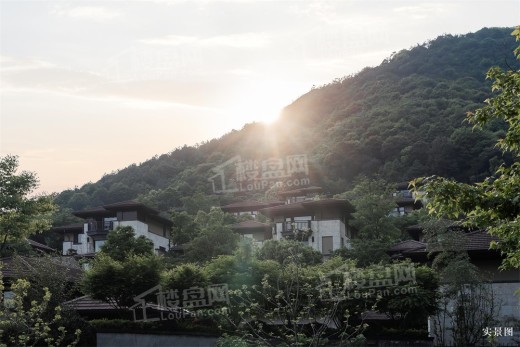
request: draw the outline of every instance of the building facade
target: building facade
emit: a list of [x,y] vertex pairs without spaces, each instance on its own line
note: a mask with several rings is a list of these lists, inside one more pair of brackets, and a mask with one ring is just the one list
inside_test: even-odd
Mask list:
[[347,226],[347,222],[350,215],[353,211],[351,204],[347,201],[342,199],[324,199],[320,200],[305,200],[267,208],[260,210],[261,213],[271,218],[273,225],[272,229],[273,239],[279,240],[286,239],[292,239],[297,240],[319,251],[325,256],[330,256],[332,252],[343,247],[350,247],[350,241],[352,236]]
[[77,254],[80,255],[97,253],[106,240],[109,232],[119,227],[129,226],[134,229],[136,236],[144,236],[153,242],[155,252],[159,254],[168,251],[170,247],[170,231],[173,224],[170,220],[159,215],[158,211],[136,201],[132,200],[123,202],[105,205],[90,209],[79,211],[72,213],[76,216],[85,219],[84,223],[79,223],[53,228],[54,231],[60,233],[63,237],[63,255]]

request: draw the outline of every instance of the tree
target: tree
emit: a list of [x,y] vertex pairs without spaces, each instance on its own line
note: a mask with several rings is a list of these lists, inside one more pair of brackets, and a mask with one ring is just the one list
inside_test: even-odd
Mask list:
[[[363,324],[351,325],[349,321],[349,313],[343,306],[342,302],[337,300],[327,301],[322,300],[320,289],[322,282],[320,276],[320,265],[311,266],[298,262],[303,259],[297,256],[293,261],[283,265],[272,261],[263,261],[256,265],[258,270],[268,270],[259,277],[260,283],[245,284],[230,292],[231,314],[222,318],[227,320],[228,326],[234,334],[240,334],[242,341],[246,341],[262,346],[278,345],[293,346],[322,346],[329,338],[333,337],[343,342],[360,334],[365,326]],[[330,327],[336,325],[336,329]]]
[[356,237],[352,239],[352,249],[343,251],[348,258],[356,259],[360,265],[366,265],[383,261],[388,261],[389,257],[386,252],[393,243],[398,240],[401,234],[400,230],[396,226],[397,218],[390,215],[396,206],[392,193],[395,189],[382,179],[370,179],[363,177],[358,180],[356,185],[351,191],[343,193],[341,196],[349,200],[355,206],[355,211],[352,215],[353,219],[349,223],[356,233]]
[[425,235],[430,252],[428,256],[433,256],[432,267],[438,273],[442,283],[439,291],[438,312],[432,316],[432,332],[436,339],[437,344],[455,343],[456,346],[471,346],[483,340],[482,332],[484,328],[495,325],[499,307],[499,303],[496,298],[491,285],[486,279],[486,275],[475,265],[471,263],[468,253],[461,246],[466,243],[463,231],[451,229],[452,222],[433,220],[426,224]]
[[41,195],[30,197],[30,195],[38,186],[38,179],[35,173],[26,171],[16,174],[18,167],[18,158],[15,156],[8,155],[4,157],[0,157],[0,253],[2,253],[9,241],[20,241],[35,233],[40,232],[51,227],[52,220],[52,216],[56,208],[50,196]]
[[[50,317],[44,317],[52,296],[48,288],[43,288],[44,292],[42,297],[28,302],[28,292],[31,287],[30,283],[26,280],[22,279],[17,279],[11,286],[12,297],[4,300],[3,295],[0,301],[0,346],[14,345],[19,346],[32,346],[45,344],[49,346],[54,346],[63,345],[64,341],[67,336],[67,329],[61,324],[61,307],[57,306]],[[73,340],[67,346],[75,346],[78,342],[82,331],[78,329],[75,332]],[[4,293],[4,286],[1,271],[0,274],[0,292]],[[58,336],[54,337],[52,332],[56,332]]]
[[232,254],[238,245],[239,236],[233,232],[230,226],[234,221],[233,217],[225,213],[219,208],[213,207],[209,213],[202,211],[198,212],[195,222],[200,230],[200,234],[188,244],[186,255],[191,261],[200,262],[209,260],[219,255]]
[[124,261],[118,261],[100,251],[93,262],[92,268],[86,272],[82,285],[85,293],[90,295],[92,298],[108,302],[116,308],[121,309],[135,304],[134,297],[143,292],[159,284],[162,266],[158,256],[142,256],[131,254],[127,256]]
[[175,289],[180,292],[191,287],[205,287],[208,283],[207,279],[206,274],[200,266],[196,264],[191,263],[187,263],[178,266],[163,273],[161,277],[164,288],[171,289]]
[[173,226],[171,234],[172,238],[172,242],[175,244],[183,244],[189,242],[195,238],[199,233],[198,227],[194,220],[194,217],[190,215],[185,211],[180,212],[174,211],[171,215],[171,219],[173,223]]
[[132,298],[160,283],[162,264],[158,256],[153,254],[153,245],[151,241],[142,236],[136,238],[133,228],[128,226],[119,228],[109,233],[107,239],[101,250],[94,260],[91,269],[86,272],[85,277],[82,283],[83,290],[94,298],[108,302],[118,309],[130,306],[135,303]]
[[[497,145],[505,153],[512,154],[514,162],[510,167],[500,166],[493,175],[481,182],[472,185],[460,183],[453,180],[435,176],[419,179],[412,183],[416,186],[420,183],[426,182],[423,188],[429,201],[428,208],[431,215],[452,219],[460,220],[462,225],[487,229],[490,234],[499,237],[499,242],[493,243],[492,247],[500,249],[505,257],[502,264],[504,268],[520,268],[520,164],[519,160],[520,154],[520,70],[512,71],[504,71],[495,66],[488,71],[487,77],[494,80],[492,90],[498,93],[485,101],[486,105],[474,112],[469,112],[466,119],[477,129],[482,129],[485,125],[498,120],[507,124],[507,130],[503,138],[498,141]],[[512,34],[520,41],[520,27],[516,27]],[[520,46],[514,50],[516,58],[520,61]]]
[[86,339],[90,337],[88,333],[91,329],[88,323],[82,319],[79,314],[72,308],[61,304],[76,297],[80,294],[78,281],[82,271],[78,268],[74,268],[73,265],[64,258],[56,257],[46,256],[24,257],[16,255],[12,259],[10,269],[13,277],[27,281],[31,285],[26,287],[26,295],[24,299],[25,303],[35,302],[39,302],[49,293],[50,295],[39,315],[41,319],[47,322],[52,322],[56,314],[56,309],[60,310],[60,319],[56,323],[65,328],[69,333],[63,334],[55,329],[50,332],[49,337],[56,339],[64,338],[62,343],[67,344],[75,339],[74,332],[79,329],[83,332],[82,337]]
[[309,265],[317,264],[321,263],[323,257],[321,253],[314,249],[305,245],[300,242],[292,240],[267,240],[257,252],[257,258],[261,260],[274,260],[281,264],[286,264],[295,263]]
[[119,227],[109,233],[106,241],[101,248],[101,252],[118,261],[123,261],[132,255],[143,256],[153,256],[153,242],[144,236],[135,237],[134,229],[130,226],[122,226],[124,227]]

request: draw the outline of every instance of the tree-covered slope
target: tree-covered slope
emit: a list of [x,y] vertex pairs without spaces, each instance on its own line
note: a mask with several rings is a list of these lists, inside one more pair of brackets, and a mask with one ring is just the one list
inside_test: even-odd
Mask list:
[[503,134],[503,124],[493,122],[484,131],[474,132],[464,121],[465,113],[480,107],[489,94],[490,83],[485,80],[486,71],[492,66],[517,67],[512,51],[516,45],[510,28],[492,28],[461,36],[446,35],[412,48],[395,53],[376,67],[365,69],[355,75],[338,79],[327,85],[312,90],[285,108],[279,121],[275,125],[249,124],[239,131],[234,131],[196,147],[185,146],[137,165],[132,165],[117,172],[106,175],[96,183],[89,183],[78,189],[64,191],[55,199],[61,206],[77,209],[134,198],[138,198],[163,210],[174,208],[190,209],[207,206],[216,200],[231,201],[231,196],[205,197],[211,193],[211,185],[208,181],[212,168],[237,155],[250,159],[261,159],[292,154],[307,154],[315,174],[312,184],[324,186],[331,193],[347,190],[356,176],[378,174],[390,181],[404,181],[418,176],[434,174],[468,182],[481,180],[505,159],[494,146],[497,138]]

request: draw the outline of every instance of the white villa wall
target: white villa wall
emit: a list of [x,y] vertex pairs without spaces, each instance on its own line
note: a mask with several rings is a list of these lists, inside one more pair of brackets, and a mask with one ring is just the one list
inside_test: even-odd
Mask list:
[[[311,221],[311,228],[313,232],[311,238],[310,236],[308,245],[322,253],[322,237],[332,236],[333,244],[333,250],[338,250],[341,246],[341,228],[343,223],[339,220],[322,220],[318,221]],[[314,237],[314,242],[312,242],[312,236]]]
[[[78,235],[78,243],[74,243],[71,241],[64,241],[63,244],[62,249],[62,253],[63,255],[67,255],[69,249],[71,249],[75,250],[77,254],[84,254],[89,252],[89,245],[87,244],[87,240],[86,231],[84,231],[84,233]],[[92,243],[91,246],[92,248]]]
[[[152,241],[155,249],[159,249],[159,247],[163,247],[165,250],[169,250],[169,239],[159,235],[149,232],[148,224],[138,221],[114,221],[113,224],[114,228],[121,226],[130,226],[134,229],[136,236],[144,236]],[[79,234],[78,239],[78,244],[68,241],[63,241],[63,255],[66,255],[69,249],[73,249],[76,250],[77,254],[84,254],[94,252],[98,252],[103,242],[99,241],[96,242],[96,249],[94,249],[94,244],[92,238],[87,237],[88,225],[85,222],[83,234]],[[86,242],[88,238],[91,242]]]
[[170,249],[169,248],[169,239],[159,235],[149,232],[148,225],[142,222],[138,221],[118,221],[114,223],[114,228],[117,228],[119,226],[130,226],[134,229],[136,236],[143,236],[151,240],[154,245],[154,249],[159,249],[157,248],[162,247],[166,250]]
[[[317,250],[321,253],[322,251],[322,237],[331,236],[333,237],[333,250],[341,249],[341,238],[343,237],[345,241],[345,246],[349,248],[350,244],[346,235],[347,231],[345,224],[340,220],[321,220],[319,221],[311,221],[311,229],[313,232],[308,241],[303,243]],[[273,228],[274,240],[283,240],[282,232],[283,228],[283,223],[279,222],[274,224]],[[312,241],[312,237],[314,237],[314,242]]]

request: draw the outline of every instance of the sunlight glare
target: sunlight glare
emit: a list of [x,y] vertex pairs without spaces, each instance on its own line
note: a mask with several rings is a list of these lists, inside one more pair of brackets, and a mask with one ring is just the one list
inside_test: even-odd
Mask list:
[[254,86],[247,88],[237,94],[232,106],[228,110],[228,115],[232,118],[234,123],[239,123],[244,124],[252,122],[261,122],[267,124],[274,123],[279,117],[284,107],[288,105],[293,96],[294,91],[278,81],[264,81],[260,82],[256,82]]

